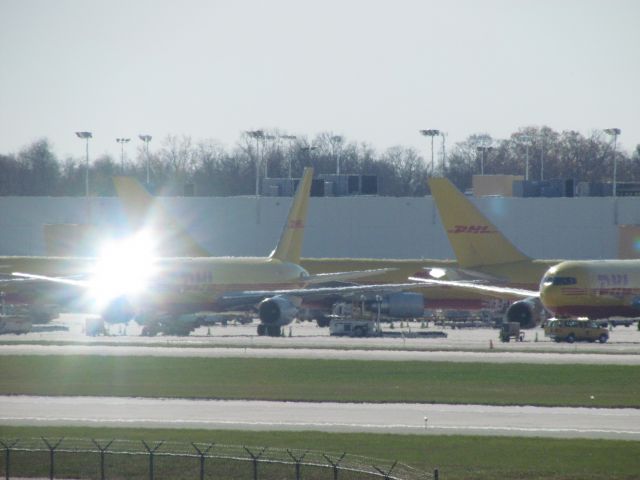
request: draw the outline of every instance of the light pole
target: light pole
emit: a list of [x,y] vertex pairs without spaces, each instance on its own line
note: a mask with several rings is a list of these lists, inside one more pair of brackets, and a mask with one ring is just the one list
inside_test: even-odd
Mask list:
[[85,170],[85,195],[88,199],[89,195],[89,139],[92,138],[92,133],[87,131],[82,131],[78,132],[75,132],[76,136],[81,139],[85,140],[86,149]]
[[418,131],[424,136],[432,137],[431,138],[431,175],[433,175],[434,169],[434,137],[440,134],[440,131],[436,129],[428,129],[426,130],[422,130]]
[[519,139],[525,142],[526,159],[525,162],[525,181],[529,180],[529,148],[531,139],[532,138],[528,135],[523,134],[518,136]]
[[478,152],[481,153],[481,170],[480,174],[484,176],[484,170],[485,152],[487,153],[493,150],[493,147],[489,146],[478,146],[477,149]]
[[339,135],[335,135],[330,138],[331,142],[332,150],[332,152],[336,159],[336,174],[340,176],[340,152],[336,147],[342,143],[343,139],[343,137]]
[[148,188],[150,184],[150,168],[149,147],[149,143],[152,139],[152,136],[147,134],[140,134],[139,139],[143,141],[145,143],[146,159],[146,184]]
[[281,135],[280,138],[290,141],[290,145],[288,154],[289,158],[288,167],[288,178],[291,179],[292,177],[292,162],[293,154],[292,156],[291,146],[295,140],[298,138],[294,135]]
[[277,140],[277,137],[273,135],[264,135],[262,141],[262,151],[261,159],[264,164],[264,178],[269,178],[268,175],[268,159],[266,160],[264,159],[264,155],[265,145],[267,141],[272,141]]
[[442,140],[442,173],[443,177],[445,176],[446,164],[446,151],[445,147],[446,137],[446,133],[442,132],[440,132],[440,133]]
[[313,146],[308,146],[300,147],[300,151],[305,152],[306,154],[308,166],[310,166],[311,162],[311,152],[317,149],[319,147],[311,145]]
[[131,138],[116,138],[117,144],[118,142],[121,146],[121,173],[124,173],[124,144],[129,142]]
[[540,136],[540,181],[544,180],[544,137],[541,131]]
[[258,151],[259,153],[259,144],[260,140],[264,137],[264,132],[261,130],[257,130],[253,131],[249,131],[245,132],[251,138],[255,139],[256,143],[256,153],[255,157],[256,169],[255,194],[257,198],[259,195],[259,169],[260,165]]
[[621,129],[617,128],[609,128],[604,130],[606,134],[613,136],[613,196],[616,197],[617,195],[617,156],[616,154],[617,138],[621,133]]

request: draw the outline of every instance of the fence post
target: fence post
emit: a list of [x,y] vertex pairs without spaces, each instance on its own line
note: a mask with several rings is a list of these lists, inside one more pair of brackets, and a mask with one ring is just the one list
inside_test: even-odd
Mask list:
[[6,443],[0,439],[0,444],[4,447],[5,451],[5,479],[8,480],[10,479],[10,456],[11,450],[19,441],[19,439],[14,440],[16,441]]
[[50,469],[49,476],[50,480],[54,480],[54,463],[55,451],[62,441],[63,441],[64,437],[60,438],[56,444],[52,445],[48,442],[46,438],[42,437],[41,438],[48,448],[49,449],[50,457]]
[[142,442],[149,454],[149,476],[150,480],[154,480],[154,454],[159,447],[165,442],[161,441],[156,444],[155,447],[151,448],[148,445],[143,439]]
[[439,480],[439,469],[435,468],[437,469],[434,469],[434,480]]
[[92,442],[95,444],[98,449],[100,453],[100,476],[101,480],[105,480],[105,467],[104,463],[105,459],[105,453],[110,446],[113,442],[113,440],[109,441],[106,446],[102,447],[101,446],[95,439],[92,439]]
[[243,447],[251,457],[253,461],[253,478],[254,480],[258,480],[258,461],[266,449],[266,447],[263,447],[263,448],[258,455],[254,455],[246,446],[243,446]]
[[379,472],[384,478],[384,480],[390,480],[390,477],[391,473],[397,464],[397,459],[392,465],[388,471],[386,472],[374,465],[373,464],[373,468]]
[[304,458],[308,452],[308,450],[303,453],[301,457],[298,458],[294,456],[292,452],[288,449],[287,448],[287,452],[289,455],[294,461],[295,462],[296,480],[300,480],[301,476],[300,475],[300,471],[301,463]]
[[201,451],[196,444],[192,442],[191,444],[200,456],[200,480],[204,480],[205,474],[205,456],[211,449],[215,444],[216,443],[211,443],[207,448],[205,451]]
[[346,454],[346,452],[344,452],[340,458],[335,462],[332,461],[327,455],[323,454],[323,456],[329,463],[333,468],[334,480],[338,480],[338,470],[340,462],[342,461]]

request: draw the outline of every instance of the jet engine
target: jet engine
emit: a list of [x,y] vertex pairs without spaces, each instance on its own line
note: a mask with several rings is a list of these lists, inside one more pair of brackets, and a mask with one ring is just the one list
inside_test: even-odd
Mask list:
[[[411,292],[398,292],[383,296],[380,306],[380,310],[381,314],[391,317],[398,318],[418,318],[424,316],[424,299],[422,294]],[[373,312],[377,311],[377,302],[373,302],[369,307]]]
[[510,322],[518,322],[523,329],[533,328],[540,324],[542,320],[544,309],[539,298],[533,297],[515,302],[507,309],[505,316],[505,321]]
[[101,313],[101,317],[105,322],[110,324],[127,323],[136,315],[133,307],[130,302],[125,296],[121,296],[112,300]]
[[263,336],[266,332],[270,336],[279,336],[281,327],[292,322],[298,312],[298,307],[288,298],[284,296],[275,296],[264,300],[259,304],[258,309],[259,316],[261,323],[258,328],[258,334]]

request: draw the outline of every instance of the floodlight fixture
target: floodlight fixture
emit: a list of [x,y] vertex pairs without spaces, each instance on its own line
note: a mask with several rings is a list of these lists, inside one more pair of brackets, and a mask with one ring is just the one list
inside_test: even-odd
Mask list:
[[334,135],[330,137],[332,149],[332,153],[336,158],[336,174],[340,176],[340,150],[336,146],[341,145],[344,139],[341,135]]
[[[291,179],[292,177],[292,158],[293,156],[290,147],[289,151],[288,174],[288,178]],[[297,136],[293,135],[280,135],[279,138],[290,141],[290,146],[297,140]]]
[[150,166],[149,147],[149,143],[152,139],[152,136],[147,134],[138,134],[139,139],[145,143],[146,163],[146,184],[149,188],[150,180]]
[[617,156],[616,154],[617,138],[621,133],[621,129],[617,128],[608,128],[603,130],[607,135],[613,136],[613,197],[617,197]]
[[86,131],[79,131],[75,132],[76,136],[81,139],[85,140],[86,157],[85,160],[85,195],[88,199],[89,195],[89,141],[92,137],[92,132]]
[[440,131],[437,129],[424,129],[419,131],[420,134],[427,137],[431,137],[431,175],[433,175],[434,169],[434,137],[440,134]]
[[260,162],[260,158],[258,154],[259,150],[259,141],[264,138],[264,131],[260,130],[254,130],[252,131],[245,131],[245,134],[251,138],[255,139],[256,143],[255,168],[256,166],[255,191],[255,196],[258,197],[259,195],[259,185],[260,177],[259,172]]
[[122,138],[116,138],[116,142],[120,144],[121,146],[121,173],[124,173],[124,145],[130,141],[132,139],[128,138],[124,138],[120,137]]
[[478,146],[477,149],[478,152],[481,153],[481,170],[480,174],[484,176],[484,168],[485,154],[487,154],[493,150],[493,146]]

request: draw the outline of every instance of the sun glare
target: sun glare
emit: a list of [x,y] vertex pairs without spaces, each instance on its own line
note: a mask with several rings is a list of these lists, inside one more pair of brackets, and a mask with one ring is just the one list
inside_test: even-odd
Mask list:
[[142,231],[132,236],[105,244],[97,260],[90,282],[89,293],[98,308],[106,306],[111,300],[124,295],[130,297],[138,295],[144,292],[154,272],[154,243],[149,231]]

